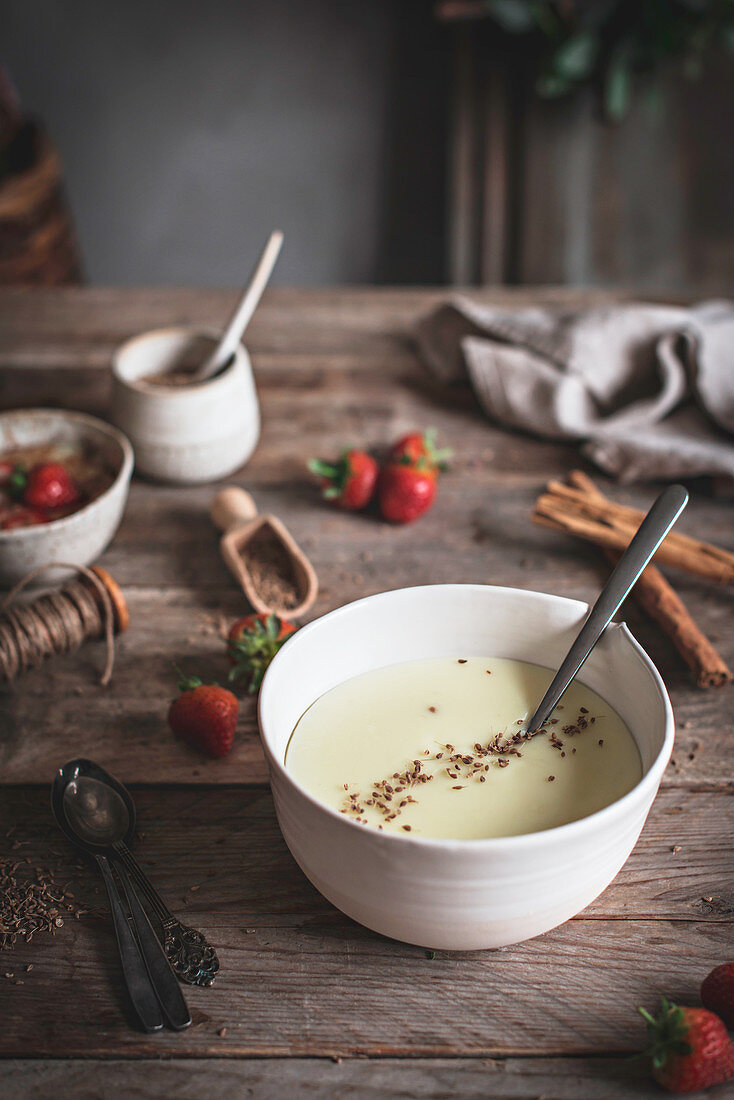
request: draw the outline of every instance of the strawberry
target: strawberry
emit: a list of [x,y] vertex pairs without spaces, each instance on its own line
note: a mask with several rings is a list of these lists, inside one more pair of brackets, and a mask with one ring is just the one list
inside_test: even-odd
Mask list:
[[378,464],[374,458],[363,450],[351,449],[345,451],[335,463],[329,463],[316,459],[309,460],[308,468],[321,479],[324,498],[347,510],[361,510],[369,503],[373,496],[378,475]]
[[429,429],[424,432],[412,432],[400,438],[390,449],[387,460],[391,463],[399,463],[407,460],[410,465],[422,466],[427,471],[433,471],[436,476],[447,469],[448,461],[452,456],[452,451],[448,448],[436,449],[436,429]]
[[227,648],[228,657],[233,666],[229,674],[229,680],[233,681],[243,676],[247,677],[249,694],[258,690],[266,670],[275,655],[287,639],[297,628],[294,624],[273,614],[252,614],[236,621],[229,630]]
[[38,508],[52,508],[63,507],[77,502],[80,495],[78,487],[64,466],[59,463],[42,463],[33,467],[28,474],[23,493],[25,503]]
[[179,686],[181,694],[171,702],[168,717],[169,726],[175,735],[213,758],[224,756],[231,750],[234,740],[239,708],[238,700],[233,693],[217,684],[204,685],[198,678],[180,679]]
[[728,963],[719,966],[712,970],[704,980],[701,986],[701,997],[703,1005],[709,1010],[717,1014],[725,1023],[730,1030],[734,1030],[734,963]]
[[721,1019],[706,1009],[677,1006],[662,999],[661,1012],[654,1018],[642,1008],[638,1010],[646,1021],[651,1043],[646,1053],[651,1058],[653,1075],[657,1082],[670,1091],[681,1093],[694,1092],[730,1079],[734,1074],[734,1046]]
[[426,512],[432,505],[436,495],[437,485],[435,473],[418,465],[410,465],[403,459],[400,463],[390,464],[383,468],[379,477],[377,493],[380,509],[384,518],[394,523],[406,523],[414,521]]
[[0,530],[11,530],[17,528],[38,525],[46,522],[46,516],[38,509],[15,503],[6,506],[0,512]]

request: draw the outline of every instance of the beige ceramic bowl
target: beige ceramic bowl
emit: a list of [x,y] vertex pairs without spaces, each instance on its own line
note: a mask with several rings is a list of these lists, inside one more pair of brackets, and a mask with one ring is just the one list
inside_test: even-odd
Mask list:
[[135,449],[136,469],[147,476],[164,482],[190,484],[211,482],[229,475],[241,467],[251,455],[258,441],[260,429],[260,413],[250,360],[244,347],[239,344],[231,363],[221,373],[207,381],[173,387],[145,380],[170,370],[173,366],[192,368],[204,362],[216,346],[218,338],[214,334],[184,327],[173,327],[144,333],[126,342],[115,351],[112,364],[113,380],[111,415],[118,427],[128,435]]
[[[96,560],[111,541],[122,517],[133,467],[133,453],[130,443],[120,431],[102,421],[82,413],[48,409],[29,409],[0,413],[0,453],[11,448],[51,443],[87,446],[116,471],[113,483],[97,498],[73,514],[41,525],[0,531],[0,585],[10,586],[38,567],[58,560],[73,565],[86,565]],[[63,578],[65,571],[55,570],[43,575],[37,583],[57,582]]]

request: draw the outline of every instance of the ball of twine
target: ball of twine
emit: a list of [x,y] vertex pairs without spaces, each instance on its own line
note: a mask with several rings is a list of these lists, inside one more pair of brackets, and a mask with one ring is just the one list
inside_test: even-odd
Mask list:
[[[0,678],[10,681],[27,670],[38,666],[47,658],[77,650],[86,639],[104,636],[106,643],[106,661],[100,680],[102,686],[110,682],[114,660],[115,611],[107,588],[93,571],[84,567],[61,562],[52,562],[31,571],[11,589],[0,607]],[[48,592],[31,602],[10,606],[21,591],[46,570],[60,567],[74,570],[80,575],[68,581],[59,589]]]

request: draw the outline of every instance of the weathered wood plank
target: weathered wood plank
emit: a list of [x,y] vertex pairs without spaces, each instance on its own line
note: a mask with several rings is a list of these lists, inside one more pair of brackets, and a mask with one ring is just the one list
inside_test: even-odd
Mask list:
[[[3,288],[0,294],[0,365],[52,366],[108,365],[110,351],[117,343],[147,328],[177,324],[212,325],[220,328],[231,312],[239,291],[207,288],[88,288],[77,289]],[[394,346],[396,336],[421,312],[446,300],[447,288],[291,288],[269,287],[248,330],[248,347],[255,353],[269,351],[292,354],[305,350],[312,353],[367,351],[369,355]],[[537,287],[454,288],[452,292],[465,294],[473,300],[515,306],[557,303],[572,307],[632,298],[632,290],[620,288]],[[636,297],[655,299],[649,292]],[[676,297],[665,291],[666,302]]]
[[[284,1059],[176,1058],[169,1060],[102,1061],[10,1060],[3,1063],[3,1094],[7,1100],[22,1100],[31,1095],[37,1100],[56,1100],[60,1096],[72,1096],[77,1100],[111,1100],[123,1095],[142,1099],[175,1096],[181,1100],[200,1100],[203,1087],[218,1100],[239,1100],[244,1094],[257,1100],[280,1100],[290,1092],[299,1097],[408,1098],[412,1099],[462,1097],[486,1100],[488,1096],[513,1100],[547,1097],[556,1100],[588,1100],[593,1091],[594,1100],[660,1100],[661,1092],[642,1063],[623,1058],[391,1059]],[[714,1095],[722,1099],[726,1093],[720,1089]]]
[[[278,831],[268,792],[197,788],[135,791],[141,836],[135,850],[171,908],[207,934],[219,951],[223,971],[213,990],[187,990],[196,1025],[182,1036],[146,1037],[127,1027],[112,930],[106,918],[68,920],[55,938],[39,936],[2,954],[0,969],[24,980],[21,987],[1,978],[3,1000],[13,1009],[0,1034],[0,1054],[10,1056],[189,1054],[225,1055],[602,1053],[633,1049],[642,1036],[633,1007],[665,993],[685,1001],[695,997],[702,976],[729,951],[734,910],[734,870],[728,848],[718,842],[734,825],[734,799],[719,792],[690,792],[681,804],[675,791],[660,794],[638,847],[614,884],[583,915],[535,941],[494,952],[427,955],[423,950],[384,939],[345,919],[311,887],[288,853]],[[0,802],[0,835],[13,857],[53,867],[84,907],[103,905],[103,887],[90,868],[80,866],[51,821],[45,789],[6,789]]]
[[731,925],[692,923],[683,928],[675,922],[627,920],[572,921],[547,936],[500,952],[427,958],[423,951],[378,938],[342,920],[305,922],[299,927],[258,927],[249,935],[226,919],[203,921],[203,914],[190,912],[191,921],[204,927],[218,947],[224,972],[213,989],[186,991],[195,1024],[186,1033],[146,1036],[132,1028],[110,927],[101,920],[93,930],[75,922],[64,951],[42,949],[39,941],[15,951],[14,966],[33,960],[33,972],[23,976],[25,984],[2,993],[11,1013],[0,1036],[0,1056],[62,1057],[207,1055],[268,1056],[591,1054],[628,1052],[639,1048],[645,1035],[634,1006],[656,1003],[663,993],[681,1004],[695,1000],[702,975],[730,953]]

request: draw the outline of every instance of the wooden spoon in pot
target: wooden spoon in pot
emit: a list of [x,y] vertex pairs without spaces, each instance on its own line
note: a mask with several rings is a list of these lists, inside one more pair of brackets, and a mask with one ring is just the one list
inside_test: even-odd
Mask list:
[[[223,559],[238,582],[255,611],[290,619],[300,617],[312,607],[318,592],[318,582],[314,568],[282,522],[271,514],[259,515],[252,496],[240,487],[230,486],[219,491],[213,499],[210,515],[215,525],[225,533],[220,541],[220,549]],[[281,586],[276,582],[279,575],[285,583]]]
[[216,375],[232,358],[252,317],[271,276],[283,242],[283,233],[278,229],[271,233],[259,260],[217,346],[207,359],[190,377],[190,382],[202,382]]

